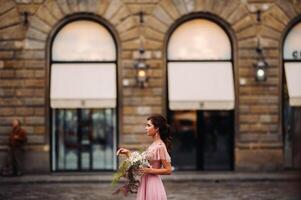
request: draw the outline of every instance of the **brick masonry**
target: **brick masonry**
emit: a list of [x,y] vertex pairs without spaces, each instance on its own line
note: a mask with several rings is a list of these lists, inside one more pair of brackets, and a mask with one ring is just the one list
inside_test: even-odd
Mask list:
[[[115,34],[119,51],[118,62],[119,78],[119,137],[120,145],[136,148],[144,147],[148,144],[149,140],[138,135],[143,129],[142,125],[147,115],[154,113],[166,113],[165,62],[165,49],[168,33],[172,25],[176,23],[178,19],[196,13],[209,13],[219,18],[226,24],[233,37],[234,63],[236,95],[236,115],[235,168],[239,170],[252,170],[277,169],[282,168],[283,157],[281,100],[282,74],[281,42],[290,22],[301,13],[301,5],[298,1],[276,0],[165,0],[64,0],[0,0],[0,142],[2,150],[6,148],[6,140],[11,119],[16,118],[20,119],[29,133],[29,150],[43,152],[48,156],[49,146],[49,128],[47,112],[49,105],[48,71],[49,41],[58,24],[68,16],[84,13],[90,13],[100,17],[109,24]],[[150,80],[147,88],[142,90],[133,85],[135,74],[133,67],[134,61],[137,57],[137,51],[140,46],[140,37],[144,38],[144,46],[146,50],[147,62],[150,66],[149,74]],[[267,81],[261,85],[255,82],[253,65],[256,61],[255,50],[257,44],[256,35],[260,35],[265,56],[269,64]],[[256,16],[252,9],[266,7],[262,14],[262,24],[256,24]],[[139,22],[139,18],[137,14],[141,10],[145,13],[143,26]],[[25,23],[24,11],[28,13],[28,24]],[[130,82],[129,86],[122,84],[125,80]],[[242,78],[245,83],[240,85]],[[44,159],[48,158],[37,154]]]

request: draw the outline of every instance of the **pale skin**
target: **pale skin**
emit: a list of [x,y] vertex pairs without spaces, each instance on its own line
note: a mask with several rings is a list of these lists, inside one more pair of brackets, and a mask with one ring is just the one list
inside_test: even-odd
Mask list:
[[[165,160],[161,160],[162,166],[163,167],[159,169],[149,168],[141,168],[140,171],[141,173],[146,174],[165,175],[170,175],[172,171],[170,162],[168,162]],[[153,125],[151,120],[148,120],[145,126],[145,128],[147,135],[152,137],[154,143],[162,141],[160,137],[159,128],[157,128]],[[124,148],[120,148],[118,151],[119,154],[123,154],[129,157],[131,153],[130,150]]]

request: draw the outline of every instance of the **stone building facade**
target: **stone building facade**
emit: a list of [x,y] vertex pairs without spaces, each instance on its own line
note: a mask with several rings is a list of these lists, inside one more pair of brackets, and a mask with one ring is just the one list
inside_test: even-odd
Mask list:
[[[301,18],[301,2],[291,0],[107,0],[0,0],[0,142],[1,160],[4,160],[11,120],[18,117],[28,133],[28,140],[25,167],[28,172],[50,172],[53,159],[51,152],[53,148],[52,135],[52,128],[50,101],[51,47],[54,37],[60,28],[70,20],[85,19],[97,21],[107,28],[115,40],[117,54],[116,59],[117,72],[116,79],[117,94],[116,115],[116,145],[136,149],[142,148],[148,145],[150,140],[142,134],[144,130],[143,125],[148,115],[158,112],[168,117],[167,52],[169,37],[178,25],[188,20],[197,18],[211,20],[222,26],[230,38],[232,49],[233,78],[235,91],[234,119],[233,170],[277,170],[285,168],[285,158],[283,106],[284,75],[283,58],[283,45],[284,39],[288,32]],[[139,57],[139,50],[143,44],[145,62],[149,67],[147,71],[148,81],[144,88],[137,87],[135,63]],[[256,82],[254,78],[255,70],[254,65],[257,61],[258,36],[267,65],[267,78],[266,82]],[[258,10],[260,10],[260,23],[258,19]]]

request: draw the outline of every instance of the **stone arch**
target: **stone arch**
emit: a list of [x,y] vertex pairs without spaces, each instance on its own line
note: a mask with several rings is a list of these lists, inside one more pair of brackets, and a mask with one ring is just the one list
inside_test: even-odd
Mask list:
[[[16,7],[16,3],[12,0],[0,0],[0,47],[4,52],[0,54],[1,58],[6,59],[12,58],[13,55],[7,50],[16,50],[22,48],[22,41],[24,37],[24,35],[22,29],[21,18]],[[9,41],[3,41],[5,40],[11,40]],[[2,64],[4,63],[0,64],[0,65],[4,65]]]
[[55,25],[59,23],[63,19],[67,16],[83,13],[88,14],[95,14],[100,16],[106,20],[114,26],[119,34],[135,26],[135,20],[131,17],[127,18],[130,14],[127,8],[121,0],[105,1],[89,0],[81,1],[75,2],[77,1],[59,0],[47,0],[39,8],[36,12],[35,15],[30,18],[30,25],[26,34],[25,45],[25,49],[32,50],[45,50],[47,41],[49,34]]

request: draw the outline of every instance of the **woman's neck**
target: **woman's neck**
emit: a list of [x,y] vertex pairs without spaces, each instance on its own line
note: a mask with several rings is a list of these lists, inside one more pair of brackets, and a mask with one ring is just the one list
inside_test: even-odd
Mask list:
[[153,140],[154,144],[156,142],[162,141],[159,135],[155,135],[154,137],[153,135]]

